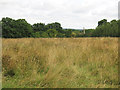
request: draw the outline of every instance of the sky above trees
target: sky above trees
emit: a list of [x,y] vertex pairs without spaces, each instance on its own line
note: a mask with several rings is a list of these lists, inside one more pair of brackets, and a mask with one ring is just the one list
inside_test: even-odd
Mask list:
[[95,28],[97,25],[97,23],[99,20],[106,19],[109,21],[113,20],[114,19],[118,19],[118,1],[120,0],[0,0],[0,19],[2,19],[2,17],[10,17],[16,19],[23,18],[27,20],[29,22],[27,23],[33,24],[37,22],[42,22],[47,24],[53,22],[60,22],[63,28],[74,28],[76,29],[85,27],[86,28]]

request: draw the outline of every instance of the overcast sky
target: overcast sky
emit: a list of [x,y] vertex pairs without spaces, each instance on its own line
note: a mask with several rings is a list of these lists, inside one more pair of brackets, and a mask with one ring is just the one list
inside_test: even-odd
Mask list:
[[77,29],[85,27],[86,28],[94,28],[97,26],[97,22],[105,18],[106,19],[109,21],[114,19],[118,19],[118,1],[120,0],[0,0],[0,19],[2,19],[2,17],[10,17],[16,19],[25,19],[29,22],[28,23],[32,24],[41,22],[46,24],[49,23],[53,22],[57,22],[61,23],[62,27],[65,28],[73,28]]

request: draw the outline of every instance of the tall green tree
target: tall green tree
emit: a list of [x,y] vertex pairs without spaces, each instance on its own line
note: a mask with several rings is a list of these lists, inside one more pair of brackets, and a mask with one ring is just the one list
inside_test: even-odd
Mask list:
[[16,20],[6,17],[7,18],[3,18],[2,21],[2,31],[3,37],[8,38],[16,38],[27,37],[31,37],[32,35],[32,31],[33,33],[31,25],[27,23],[28,22],[24,19],[20,19]]
[[53,23],[51,23],[46,25],[45,28],[46,30],[50,29],[54,29],[59,32],[63,31],[62,30],[61,24],[57,22]]
[[48,29],[47,32],[50,38],[51,37],[56,37],[58,33],[59,32],[54,29]]
[[15,20],[11,18],[5,17],[7,18],[2,18],[2,36],[5,38],[13,38],[14,37],[16,33],[16,29],[14,28],[15,26]]
[[19,19],[17,20],[16,21],[16,27],[15,25],[16,31],[17,31],[20,36],[21,34],[21,37],[32,37],[33,30],[31,25],[28,23],[27,22],[25,19]]
[[33,24],[33,27],[32,25],[34,32],[42,31],[45,31],[45,24],[43,23],[35,23],[37,24]]
[[120,37],[120,18],[118,21],[118,37]]
[[102,19],[104,20],[98,21],[98,26],[102,25],[103,24],[107,23],[107,19]]
[[[105,22],[98,26],[94,31],[92,35],[92,36],[97,37],[118,37],[119,36],[118,33],[118,21],[114,20],[113,20],[110,22],[106,22],[106,19]],[[102,21],[104,21],[103,19]],[[99,22],[98,21],[98,23],[99,23]]]

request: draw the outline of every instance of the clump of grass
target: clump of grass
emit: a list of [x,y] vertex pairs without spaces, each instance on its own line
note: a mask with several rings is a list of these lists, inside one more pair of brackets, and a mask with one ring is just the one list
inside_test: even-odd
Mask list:
[[3,78],[3,88],[18,88],[16,87],[23,88],[117,88],[119,84],[118,81],[118,42],[117,44],[118,39],[116,38],[56,38],[35,38],[37,39],[29,38],[30,39],[25,38],[23,39],[3,39],[2,58],[3,72],[2,70]]

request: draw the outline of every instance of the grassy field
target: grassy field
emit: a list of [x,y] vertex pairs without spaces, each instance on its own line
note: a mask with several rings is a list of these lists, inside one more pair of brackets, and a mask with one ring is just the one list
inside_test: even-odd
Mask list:
[[3,88],[117,88],[118,86],[118,39],[116,38],[60,38],[56,39],[56,38],[25,38],[23,39],[3,39],[2,58],[3,71],[2,76],[3,76],[2,81]]

